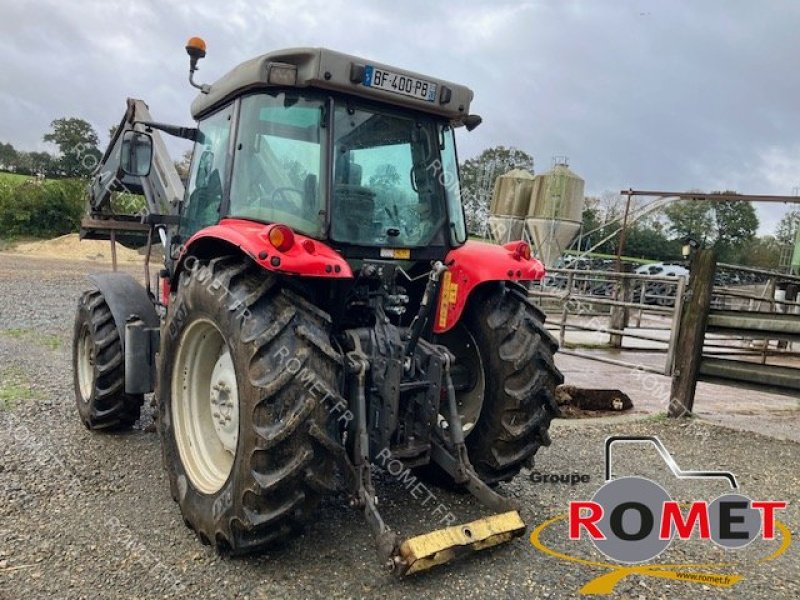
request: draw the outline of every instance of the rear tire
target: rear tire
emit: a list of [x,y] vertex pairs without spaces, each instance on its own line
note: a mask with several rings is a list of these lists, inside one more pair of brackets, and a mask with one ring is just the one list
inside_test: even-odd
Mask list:
[[[275,278],[243,257],[225,257],[197,263],[196,268],[181,275],[176,297],[171,302],[162,341],[159,384],[159,432],[172,495],[179,505],[186,525],[206,544],[210,544],[223,554],[242,554],[281,542],[303,530],[322,496],[337,490],[333,455],[341,446],[327,426],[331,420],[328,405],[338,402],[337,377],[342,358],[329,344],[330,317],[302,298],[280,288]],[[202,384],[213,389],[223,354],[236,376],[227,376],[235,389],[238,418],[236,439],[221,437],[231,455],[227,463],[211,466],[217,477],[202,478],[204,456],[194,456],[185,442],[186,417],[200,419],[181,404],[189,401],[181,389],[191,381],[193,393],[204,393],[207,400],[215,397],[212,392],[203,392]],[[192,336],[192,329],[210,323],[220,337],[220,356],[214,369],[204,369],[201,361],[184,360],[180,345]],[[199,430],[203,439],[216,436],[214,423]],[[199,365],[200,374],[191,374],[192,365]]]
[[102,293],[95,289],[84,293],[79,301],[73,333],[73,372],[76,403],[81,420],[88,429],[110,431],[130,428],[138,420],[143,402],[143,395],[126,394],[124,390],[125,380],[123,351],[118,330],[109,307]]
[[463,323],[476,341],[482,357],[485,382],[485,392],[478,422],[466,438],[468,455],[477,473],[484,482],[493,484],[513,479],[524,465],[533,466],[533,457],[540,447],[551,444],[548,431],[551,420],[560,413],[554,395],[555,387],[563,382],[563,377],[552,360],[559,345],[544,327],[544,316],[528,299],[524,289],[511,282],[477,290],[471,299],[463,318]]

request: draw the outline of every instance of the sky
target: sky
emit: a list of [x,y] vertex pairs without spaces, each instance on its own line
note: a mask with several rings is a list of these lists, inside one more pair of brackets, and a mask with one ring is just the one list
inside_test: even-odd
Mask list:
[[[791,194],[800,184],[800,36],[800,2],[791,0],[764,2],[748,0],[544,0],[531,2],[410,0],[260,0],[256,1],[0,0],[0,140],[23,150],[55,150],[41,140],[53,118],[80,116],[93,124],[105,144],[109,127],[119,122],[128,96],[146,100],[156,120],[191,125],[189,106],[197,92],[187,84],[188,60],[183,48],[188,37],[199,34],[208,43],[208,55],[200,64],[197,80],[211,82],[242,61],[267,51],[294,46],[323,46],[468,85],[476,93],[471,112],[481,114],[484,123],[472,132],[457,132],[461,160],[494,145],[514,146],[534,155],[537,173],[550,169],[553,156],[568,155],[571,167],[585,179],[588,196],[624,189],[695,190],[730,190],[753,194]],[[789,205],[757,205],[762,233],[771,233]]]

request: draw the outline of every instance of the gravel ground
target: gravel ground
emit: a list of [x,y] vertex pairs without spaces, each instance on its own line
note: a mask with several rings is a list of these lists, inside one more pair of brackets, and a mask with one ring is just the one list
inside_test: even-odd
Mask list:
[[[156,434],[146,431],[152,416],[146,408],[141,426],[126,435],[92,435],[80,425],[74,410],[69,346],[74,305],[85,284],[84,273],[97,265],[5,256],[0,253],[0,598],[52,597],[57,598],[309,598],[390,597],[450,598],[468,595],[520,598],[558,598],[575,596],[582,585],[605,571],[559,560],[535,551],[525,537],[473,558],[399,582],[381,573],[364,520],[336,498],[325,502],[311,530],[285,548],[249,558],[224,560],[199,543],[183,524],[176,505],[170,499]],[[673,423],[651,418],[644,420],[557,422],[552,431],[553,445],[542,451],[537,462],[542,472],[587,474],[591,482],[574,486],[532,483],[525,474],[501,489],[521,502],[523,519],[532,526],[564,511],[569,499],[589,499],[603,480],[602,445],[607,434],[658,434],[683,468],[729,469],[737,474],[743,493],[758,499],[787,499],[791,505],[780,517],[796,535],[798,528],[798,444],[700,422]],[[759,542],[733,556],[744,579],[728,590],[637,575],[626,577],[616,586],[616,596],[626,598],[800,598],[800,563],[795,546],[771,563],[757,563],[775,547]],[[627,451],[614,460],[616,474],[640,474],[661,482],[677,500],[712,499],[726,490],[715,482],[674,481],[650,451]],[[436,528],[436,517],[398,485],[384,479],[378,486],[384,518],[406,535]],[[695,542],[675,542],[661,560],[678,563],[731,560],[731,556]],[[462,523],[484,512],[471,497],[432,489]],[[556,525],[543,533],[543,540],[553,548],[588,557],[598,557],[587,542],[568,542]]]

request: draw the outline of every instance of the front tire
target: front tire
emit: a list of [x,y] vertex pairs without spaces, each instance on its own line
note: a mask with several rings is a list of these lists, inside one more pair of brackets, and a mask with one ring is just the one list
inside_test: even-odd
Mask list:
[[82,422],[89,430],[112,431],[130,428],[139,417],[143,401],[143,394],[125,394],[124,357],[119,333],[110,309],[102,293],[96,290],[84,292],[78,303],[73,334],[73,375],[77,409]]
[[337,375],[342,359],[328,343],[329,317],[304,299],[280,288],[275,278],[243,257],[228,257],[195,264],[193,269],[182,272],[176,296],[171,302],[162,341],[159,384],[159,432],[172,495],[180,507],[186,525],[194,530],[203,543],[213,545],[222,553],[247,553],[284,540],[303,530],[322,495],[336,490],[333,456],[338,443],[329,428],[328,402],[338,402]]

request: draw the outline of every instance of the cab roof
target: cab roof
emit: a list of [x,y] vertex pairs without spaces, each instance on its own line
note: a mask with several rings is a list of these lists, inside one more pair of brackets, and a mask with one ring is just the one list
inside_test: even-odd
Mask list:
[[352,95],[391,105],[403,107],[448,119],[455,125],[460,125],[468,114],[473,91],[466,87],[458,84],[323,48],[295,48],[271,52],[246,61],[224,75],[196,97],[191,107],[192,116],[197,119],[234,97],[246,91],[276,87],[314,88]]

